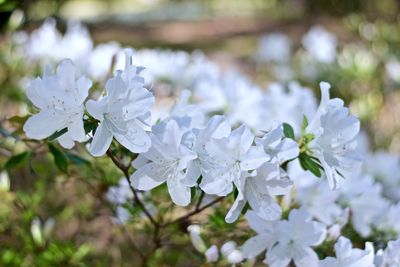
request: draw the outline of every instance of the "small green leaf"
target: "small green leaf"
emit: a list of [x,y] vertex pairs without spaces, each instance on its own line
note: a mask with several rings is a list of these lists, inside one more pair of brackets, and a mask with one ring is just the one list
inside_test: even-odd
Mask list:
[[92,131],[95,131],[96,127],[97,129],[98,124],[92,121],[85,121],[84,124],[85,133],[87,134]]
[[300,163],[301,167],[305,170],[308,170],[314,174],[315,176],[320,177],[322,176],[321,170],[323,169],[321,165],[319,164],[317,159],[308,155],[304,153],[301,153],[299,156]]
[[54,145],[50,143],[48,145],[50,153],[53,155],[56,166],[63,172],[66,173],[68,172],[68,161],[67,157],[64,152],[59,149]]
[[304,134],[305,130],[309,124],[307,117],[304,115],[303,116],[303,120],[301,129]]
[[61,136],[68,131],[67,127],[59,131],[57,131],[50,136],[49,136],[48,140],[51,141],[56,139]]
[[20,125],[24,124],[27,120],[28,118],[28,116],[14,116],[10,118],[9,117],[8,121],[13,124]]
[[76,165],[90,165],[90,161],[84,158],[72,153],[68,152],[65,153],[65,154],[70,161],[71,162]]
[[285,137],[290,138],[294,140],[295,138],[294,130],[293,130],[292,126],[287,123],[283,123],[283,130]]
[[15,155],[8,159],[4,166],[5,169],[11,169],[16,167],[20,165],[26,161],[31,155],[31,153],[30,151],[26,151],[19,154]]

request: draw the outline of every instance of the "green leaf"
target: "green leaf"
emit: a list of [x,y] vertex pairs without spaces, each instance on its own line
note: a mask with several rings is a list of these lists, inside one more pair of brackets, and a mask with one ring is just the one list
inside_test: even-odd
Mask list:
[[97,129],[98,124],[96,122],[90,121],[85,121],[84,124],[85,133],[87,134],[92,131],[95,131],[96,127]]
[[72,153],[68,152],[65,153],[65,154],[69,160],[71,162],[76,165],[90,165],[90,161],[84,158]]
[[306,132],[305,131],[305,130],[309,124],[307,117],[304,115],[303,116],[302,128],[301,126],[302,133]]
[[319,164],[317,159],[308,155],[304,153],[301,153],[299,156],[300,163],[301,167],[305,170],[308,170],[314,174],[315,176],[320,177],[322,176],[321,170],[323,170],[322,166]]
[[27,120],[29,116],[14,116],[10,118],[9,117],[8,121],[13,124],[20,125],[24,124]]
[[283,123],[283,130],[285,137],[290,138],[294,140],[295,138],[294,130],[293,129],[291,125],[287,123]]
[[49,136],[48,140],[51,141],[56,139],[68,131],[67,127],[65,128],[64,128],[61,130],[54,133],[50,136]]
[[50,143],[48,145],[50,153],[53,155],[56,166],[63,172],[66,173],[68,172],[68,161],[67,157],[64,152],[59,149],[54,145]]
[[4,166],[5,169],[11,169],[16,167],[20,165],[26,161],[31,155],[31,153],[30,151],[26,151],[19,154],[15,155],[8,159]]

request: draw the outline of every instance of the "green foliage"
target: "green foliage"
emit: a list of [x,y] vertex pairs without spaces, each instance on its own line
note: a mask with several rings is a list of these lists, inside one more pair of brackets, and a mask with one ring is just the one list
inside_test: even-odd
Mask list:
[[320,164],[319,160],[317,158],[310,156],[305,153],[300,153],[299,157],[299,161],[301,166],[304,170],[307,170],[314,174],[315,176],[320,177],[322,176],[321,170],[323,170],[323,168]]
[[294,140],[295,140],[295,136],[294,131],[291,125],[287,123],[283,123],[283,130],[285,137],[290,138]]
[[68,159],[64,152],[56,147],[54,144],[50,143],[48,143],[49,150],[52,155],[53,155],[55,164],[62,172],[67,173],[68,173],[68,166],[69,164]]
[[31,153],[30,151],[27,151],[20,153],[9,158],[5,164],[4,167],[6,169],[12,169],[22,165],[23,164],[31,157]]

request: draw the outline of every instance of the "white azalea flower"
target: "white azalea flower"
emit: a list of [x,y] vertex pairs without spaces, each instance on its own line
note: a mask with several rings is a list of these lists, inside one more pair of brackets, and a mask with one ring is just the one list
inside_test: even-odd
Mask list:
[[205,253],[207,249],[207,248],[200,234],[201,233],[201,229],[199,225],[191,225],[189,226],[188,226],[187,230],[189,234],[192,245],[196,248],[195,249],[201,253]]
[[302,43],[308,52],[318,61],[326,64],[333,63],[336,57],[336,47],[337,43],[336,36],[320,26],[314,26],[304,35],[302,39]]
[[387,246],[385,250],[383,251],[378,251],[375,261],[376,265],[376,267],[395,267],[400,266],[400,239],[399,239],[395,241],[389,241]]
[[366,243],[366,250],[357,249],[357,248],[353,249],[352,245],[350,240],[344,237],[340,237],[334,247],[335,249],[336,257],[328,257],[321,261],[319,266],[322,267],[375,267],[374,262],[374,251],[372,243]]
[[343,180],[345,178],[349,177],[354,174],[361,165],[360,159],[356,149],[357,144],[356,139],[360,126],[359,120],[355,116],[349,115],[348,109],[343,106],[343,101],[337,98],[333,99],[329,99],[329,94],[330,84],[323,82],[320,83],[322,97],[320,105],[315,116],[306,129],[306,133],[314,135],[314,138],[308,146],[312,151],[313,155],[319,160],[325,172],[329,184],[332,189],[336,189]]
[[142,154],[133,162],[133,166],[138,169],[131,177],[132,184],[136,189],[143,190],[149,190],[167,181],[167,184],[169,193],[174,203],[181,206],[189,205],[191,197],[190,186],[186,181],[186,169],[188,165],[197,155],[182,143],[184,132],[179,128],[178,123],[174,120],[170,120],[166,124],[156,125],[160,127],[153,127],[154,131],[151,135],[152,145],[149,151]]
[[48,74],[40,78],[36,78],[26,90],[27,96],[36,107],[40,109],[40,112],[30,117],[26,122],[23,128],[28,137],[34,139],[43,139],[48,137],[57,131],[67,128],[67,132],[62,135],[59,139],[60,144],[67,148],[71,148],[74,144],[73,141],[81,142],[85,140],[85,132],[83,124],[84,105],[83,104],[88,95],[88,91],[92,84],[90,80],[83,76],[77,79],[74,64],[69,60],[64,60],[59,65],[54,75]]
[[145,130],[149,128],[148,124],[150,117],[150,109],[154,103],[154,97],[144,86],[144,79],[138,75],[141,69],[131,64],[131,51],[126,50],[126,64],[124,72],[118,71],[114,77],[107,81],[106,88],[107,95],[97,101],[89,100],[86,105],[88,112],[95,118],[100,121],[93,138],[90,148],[90,153],[95,156],[100,156],[105,154],[111,143],[113,137],[122,145],[134,153],[139,153],[147,151],[151,145],[151,141]]
[[238,195],[232,207],[226,217],[226,222],[232,222],[236,220],[247,202],[251,207],[255,211],[257,215],[266,220],[274,220],[279,219],[281,212],[281,208],[275,201],[274,196],[287,194],[290,190],[292,182],[286,174],[284,170],[280,168],[280,164],[286,161],[294,158],[298,156],[299,150],[296,142],[288,138],[284,138],[283,129],[280,124],[277,128],[266,134],[261,138],[256,138],[256,144],[264,148],[264,150],[270,158],[269,162],[263,164],[255,171],[251,174],[243,172],[240,178],[236,183],[238,191]]
[[231,223],[237,219],[246,203],[249,203],[250,207],[254,210],[257,215],[266,220],[275,220],[280,218],[281,214],[281,208],[275,201],[274,196],[283,195],[289,192],[292,182],[282,169],[280,169],[279,164],[267,162],[262,165],[255,171],[251,175],[243,171],[240,181],[236,183],[238,188],[238,195],[233,205],[225,218],[227,222]]
[[[300,136],[302,122],[304,115],[308,117],[315,113],[317,107],[316,100],[311,89],[300,86],[298,83],[292,82],[288,85],[287,91],[283,84],[277,83],[272,83],[267,89],[262,99],[262,107],[260,113],[262,124],[259,130],[265,130],[269,131],[278,125],[284,123],[290,124],[293,128],[296,136]],[[282,103],[286,103],[283,106]]]
[[260,254],[264,251],[268,250],[276,243],[276,239],[274,235],[274,227],[277,222],[275,221],[268,221],[261,218],[253,211],[248,211],[245,216],[250,228],[254,230],[257,234],[257,235],[249,239],[242,245],[241,250],[243,255],[246,259],[250,259],[254,258]]
[[204,254],[205,254],[208,263],[209,262],[214,262],[218,261],[219,257],[218,247],[216,245],[212,245],[206,250]]
[[224,243],[221,248],[220,250],[222,255],[228,262],[233,264],[237,264],[243,261],[244,258],[242,253],[237,247],[236,243],[233,241],[229,241],[225,243]]
[[201,175],[206,176],[208,171],[213,168],[212,166],[217,166],[219,162],[214,162],[210,159],[210,155],[206,149],[206,144],[212,139],[219,139],[225,137],[229,135],[231,131],[231,127],[228,121],[223,116],[215,115],[210,119],[205,127],[201,129],[193,129],[194,134],[195,138],[194,142],[192,146],[192,150],[197,154],[197,158],[191,162],[188,168],[187,178],[194,185],[198,179]]
[[243,125],[233,131],[228,137],[217,139],[211,139],[206,145],[206,149],[210,155],[210,160],[211,162],[208,167],[208,171],[204,173],[200,186],[202,190],[209,194],[214,194],[222,196],[230,193],[233,189],[233,183],[238,183],[242,172],[256,169],[269,159],[268,157],[260,146],[252,146],[254,140],[254,136],[246,126]]
[[343,211],[340,206],[337,202],[339,198],[339,192],[330,190],[327,186],[325,180],[314,180],[315,182],[311,185],[307,187],[302,187],[297,190],[296,198],[301,205],[306,207],[310,214],[317,219],[327,225],[331,225],[342,215]]
[[299,155],[299,151],[298,144],[293,140],[289,138],[285,138],[283,131],[283,126],[279,124],[279,126],[267,133],[261,138],[256,138],[256,144],[262,146],[267,154],[269,155],[271,159],[270,162],[276,162],[278,165],[295,158]]
[[274,235],[276,239],[276,242],[270,250],[268,250],[265,262],[271,267],[279,267],[287,266],[292,259],[297,267],[318,267],[318,256],[311,246],[316,246],[322,243],[326,235],[326,229],[323,224],[311,220],[311,216],[303,209],[293,209],[289,215],[289,219],[278,222],[275,226]]
[[389,153],[384,151],[377,151],[367,157],[364,166],[365,172],[373,176],[375,180],[381,183],[383,187],[383,193],[389,198],[396,201],[400,201],[400,159],[399,155],[393,153]]
[[258,47],[257,56],[256,60],[261,61],[271,61],[279,63],[285,63],[290,60],[292,45],[292,41],[286,34],[280,33],[274,32],[276,33],[271,33],[264,36],[260,38]]

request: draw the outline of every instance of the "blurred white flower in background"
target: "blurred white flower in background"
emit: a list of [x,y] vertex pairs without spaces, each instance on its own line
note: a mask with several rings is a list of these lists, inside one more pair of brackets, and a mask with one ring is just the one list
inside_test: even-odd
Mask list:
[[337,43],[336,36],[325,29],[321,26],[314,26],[303,36],[302,41],[303,46],[306,48],[307,52],[311,55],[318,61],[322,63],[329,64],[334,62],[336,58],[336,49]]
[[276,33],[270,33],[265,35],[260,38],[256,55],[256,60],[261,61],[271,61],[275,62],[280,63],[280,62],[285,63],[289,61],[291,56],[292,42],[290,38],[286,35],[282,33],[274,32]]

